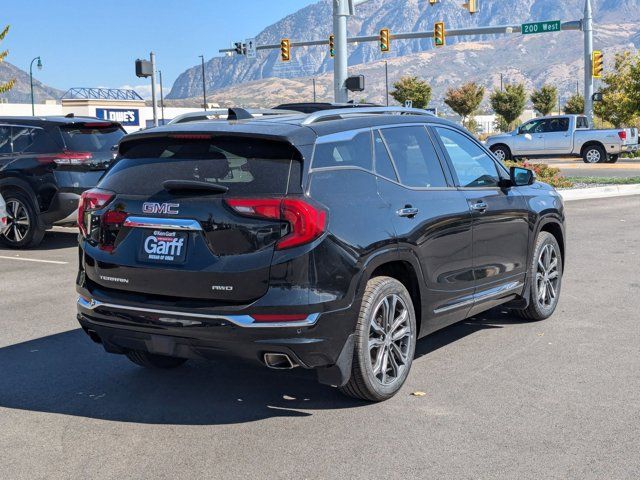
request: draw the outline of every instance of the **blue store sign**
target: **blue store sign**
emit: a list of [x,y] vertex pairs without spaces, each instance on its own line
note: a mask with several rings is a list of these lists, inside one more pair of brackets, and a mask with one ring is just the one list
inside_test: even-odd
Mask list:
[[102,119],[117,122],[125,126],[139,126],[139,109],[116,109],[96,108],[96,116]]

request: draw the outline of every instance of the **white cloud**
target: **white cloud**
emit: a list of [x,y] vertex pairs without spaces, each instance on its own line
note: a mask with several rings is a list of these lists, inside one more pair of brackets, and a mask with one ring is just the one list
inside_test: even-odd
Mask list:
[[[130,89],[136,91],[143,99],[147,100],[151,99],[151,82],[141,85],[124,85],[118,88],[126,89]],[[171,88],[169,87],[163,86],[163,92],[165,97],[170,92]],[[157,89],[158,101],[160,96],[159,88],[159,84]]]

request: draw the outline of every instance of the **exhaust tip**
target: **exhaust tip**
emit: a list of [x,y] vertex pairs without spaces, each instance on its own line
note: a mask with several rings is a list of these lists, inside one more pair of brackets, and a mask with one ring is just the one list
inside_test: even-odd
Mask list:
[[292,369],[298,366],[298,364],[291,360],[291,359],[287,354],[279,353],[265,353],[263,357],[265,363],[269,368],[274,369],[282,370],[283,369]]

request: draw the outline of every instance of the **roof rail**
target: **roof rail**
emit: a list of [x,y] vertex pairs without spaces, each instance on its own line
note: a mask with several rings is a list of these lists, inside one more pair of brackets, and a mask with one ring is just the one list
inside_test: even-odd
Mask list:
[[425,110],[403,107],[393,107],[361,107],[349,109],[334,109],[319,111],[308,115],[301,123],[303,125],[308,125],[331,119],[342,118],[348,116],[371,114],[394,114],[435,116],[434,114]]

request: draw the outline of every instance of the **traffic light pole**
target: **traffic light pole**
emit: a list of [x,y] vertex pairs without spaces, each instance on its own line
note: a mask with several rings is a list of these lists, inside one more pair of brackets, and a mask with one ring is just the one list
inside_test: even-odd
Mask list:
[[347,45],[348,41],[347,32],[347,17],[353,14],[351,0],[333,0],[333,32],[335,40],[334,79],[334,94],[335,102],[340,103],[346,103],[348,100],[348,91],[346,87],[346,81],[348,74],[348,52]]
[[593,66],[593,24],[591,0],[585,0],[585,4],[583,24],[584,40],[584,64],[585,68],[584,75],[585,84],[584,95],[585,109],[584,114],[587,116],[590,126],[593,126],[593,99],[594,89]]

